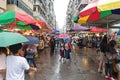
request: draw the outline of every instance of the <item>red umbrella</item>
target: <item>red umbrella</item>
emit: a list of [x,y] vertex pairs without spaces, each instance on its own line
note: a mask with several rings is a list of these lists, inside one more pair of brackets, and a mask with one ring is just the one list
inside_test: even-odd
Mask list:
[[46,22],[39,20],[34,20],[37,22],[35,23],[39,25],[43,28],[41,29],[47,29],[47,30],[51,29],[47,26]]
[[27,24],[34,24],[35,22],[35,20],[27,14],[25,14],[13,11],[7,11],[5,12],[0,14],[0,24],[6,24],[15,23],[19,21],[21,21]]
[[93,13],[97,10],[98,0],[94,0],[94,1],[87,5],[84,9],[79,12],[79,17],[83,17],[89,15]]
[[39,20],[35,20],[36,22],[37,23],[41,25],[42,26],[46,26],[46,23],[43,21]]
[[21,14],[23,13],[16,12],[16,20],[19,21],[26,22],[24,23],[30,24],[34,24],[35,22],[35,20],[33,18],[26,14]]
[[93,32],[101,32],[99,33],[103,32],[107,32],[107,29],[100,28],[92,27],[90,31]]

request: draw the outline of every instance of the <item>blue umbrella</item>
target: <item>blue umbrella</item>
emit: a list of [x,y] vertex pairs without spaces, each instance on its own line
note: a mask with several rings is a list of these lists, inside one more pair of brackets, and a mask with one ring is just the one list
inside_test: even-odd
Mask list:
[[32,36],[27,36],[29,37],[25,37],[30,41],[24,42],[24,44],[37,44],[41,41],[37,38]]
[[117,35],[120,35],[120,29],[117,33]]

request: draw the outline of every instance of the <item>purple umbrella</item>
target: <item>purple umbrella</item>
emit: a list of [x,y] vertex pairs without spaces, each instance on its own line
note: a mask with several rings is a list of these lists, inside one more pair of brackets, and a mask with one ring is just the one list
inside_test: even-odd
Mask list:
[[86,31],[90,30],[90,28],[84,27],[78,24],[75,25],[75,26],[70,29],[70,31]]

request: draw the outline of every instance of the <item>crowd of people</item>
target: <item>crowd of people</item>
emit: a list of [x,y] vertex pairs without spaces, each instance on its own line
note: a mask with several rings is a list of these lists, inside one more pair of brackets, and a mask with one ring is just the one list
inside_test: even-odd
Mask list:
[[[24,80],[24,73],[32,70],[33,71],[37,71],[37,65],[35,59],[35,54],[39,52],[44,50],[44,49],[49,47],[50,49],[50,54],[51,56],[55,54],[55,48],[57,47],[58,51],[59,49],[60,61],[66,62],[67,61],[71,61],[71,54],[70,54],[73,50],[73,53],[78,53],[77,51],[81,48],[85,47],[92,48],[96,48],[96,50],[99,50],[99,54],[100,54],[99,58],[99,62],[98,71],[99,72],[104,74],[106,79],[115,80],[118,76],[119,80],[120,80],[120,75],[118,70],[120,69],[118,63],[120,62],[120,58],[119,54],[117,45],[116,40],[110,39],[105,35],[103,36],[105,37],[87,37],[76,39],[71,39],[73,38],[67,39],[61,39],[57,41],[54,37],[50,37],[50,39],[46,38],[42,36],[39,36],[40,41],[39,46],[37,46],[33,44],[21,44],[21,43],[9,46],[8,48],[3,47],[0,47],[0,64],[3,64],[1,65],[0,66],[0,80],[3,80],[5,76],[6,78],[6,80],[17,80],[19,77],[19,80]],[[8,55],[7,52],[9,48],[9,52],[10,50],[11,55]]]

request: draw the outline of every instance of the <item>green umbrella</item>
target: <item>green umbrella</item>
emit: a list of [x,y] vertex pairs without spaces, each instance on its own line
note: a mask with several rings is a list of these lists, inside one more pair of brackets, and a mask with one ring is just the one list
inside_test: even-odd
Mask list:
[[0,47],[5,47],[19,43],[26,42],[29,40],[22,35],[18,33],[8,32],[0,32]]
[[9,12],[10,11],[6,12],[2,13],[0,15],[0,24],[8,24],[15,21],[15,12],[11,12],[13,11]]

